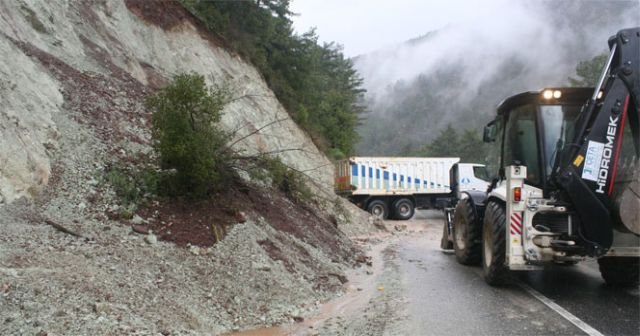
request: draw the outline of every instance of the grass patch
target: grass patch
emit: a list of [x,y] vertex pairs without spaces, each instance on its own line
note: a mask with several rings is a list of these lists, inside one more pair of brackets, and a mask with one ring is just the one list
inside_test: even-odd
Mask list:
[[313,198],[313,193],[306,183],[306,176],[302,173],[284,164],[279,158],[266,155],[262,155],[256,159],[255,166],[251,171],[253,177],[259,180],[266,181],[274,188],[284,193],[286,197],[297,203],[310,202]]
[[120,215],[124,218],[131,218],[135,210],[141,205],[145,204],[159,194],[162,174],[151,167],[139,168],[127,168],[119,166],[108,168],[104,176],[103,181],[108,183],[113,189],[121,204]]

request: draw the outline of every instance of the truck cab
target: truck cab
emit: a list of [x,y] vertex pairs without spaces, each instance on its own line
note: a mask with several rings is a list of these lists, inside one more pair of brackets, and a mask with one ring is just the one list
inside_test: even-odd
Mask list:
[[486,165],[474,163],[455,163],[450,170],[451,189],[455,196],[455,199],[459,199],[464,191],[486,191],[489,185],[490,177]]

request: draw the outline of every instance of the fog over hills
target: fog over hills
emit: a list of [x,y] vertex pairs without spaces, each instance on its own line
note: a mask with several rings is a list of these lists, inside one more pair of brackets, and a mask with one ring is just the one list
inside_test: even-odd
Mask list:
[[607,38],[620,29],[640,25],[640,1],[613,1],[579,0],[547,1],[513,1],[491,0],[481,2],[474,17],[463,22],[454,22],[436,31],[426,33],[409,41],[354,58],[354,64],[366,82],[368,111],[359,130],[362,138],[358,148],[358,155],[398,155],[418,148],[429,142],[449,123],[458,129],[479,129],[490,120],[498,103],[507,96],[523,91],[534,90],[547,86],[568,86],[568,76],[574,76],[577,63],[607,52]]

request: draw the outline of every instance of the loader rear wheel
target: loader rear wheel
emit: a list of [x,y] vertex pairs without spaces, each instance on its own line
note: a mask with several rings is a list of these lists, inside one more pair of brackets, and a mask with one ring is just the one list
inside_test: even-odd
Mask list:
[[485,280],[488,284],[493,286],[503,284],[508,280],[509,271],[505,264],[506,246],[506,233],[505,229],[506,223],[506,213],[503,205],[494,201],[490,201],[487,206],[485,213],[483,229],[483,250],[482,257],[483,271]]
[[457,205],[454,213],[453,224],[453,246],[457,261],[462,264],[467,265],[477,265],[481,260],[481,224],[476,215],[471,198],[460,199]]
[[415,210],[414,205],[412,201],[406,198],[402,198],[394,202],[393,207],[393,215],[394,219],[401,220],[408,220],[412,218],[414,214]]
[[384,201],[380,200],[374,200],[369,203],[369,204],[367,208],[367,211],[373,215],[374,217],[382,219],[387,219],[389,215],[389,210],[388,206]]
[[615,286],[633,286],[639,284],[640,270],[640,258],[636,257],[603,257],[597,260],[602,277],[608,285]]

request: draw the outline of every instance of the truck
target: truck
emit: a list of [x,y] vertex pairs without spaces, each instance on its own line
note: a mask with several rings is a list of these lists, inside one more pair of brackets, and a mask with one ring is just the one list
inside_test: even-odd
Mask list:
[[452,219],[445,221],[441,248],[452,249],[458,262],[466,265],[481,264],[485,280],[490,286],[508,283],[513,272],[541,269],[546,265],[555,263],[574,264],[589,258],[596,258],[602,278],[609,285],[638,285],[640,270],[640,149],[640,27],[620,31],[608,41],[610,52],[596,86],[592,88],[555,87],[517,94],[506,99],[498,105],[496,118],[485,126],[483,140],[493,145],[490,161],[498,164],[491,170],[495,177],[487,191],[464,191],[455,208]]
[[459,163],[460,158],[394,157],[353,157],[336,162],[336,176],[335,185],[336,193],[345,197],[361,208],[369,212],[374,216],[383,219],[390,218],[400,220],[407,220],[413,217],[416,208],[436,208],[441,209],[451,204],[460,190],[486,189],[488,182],[481,178],[486,178],[485,166],[480,164],[466,163]]

